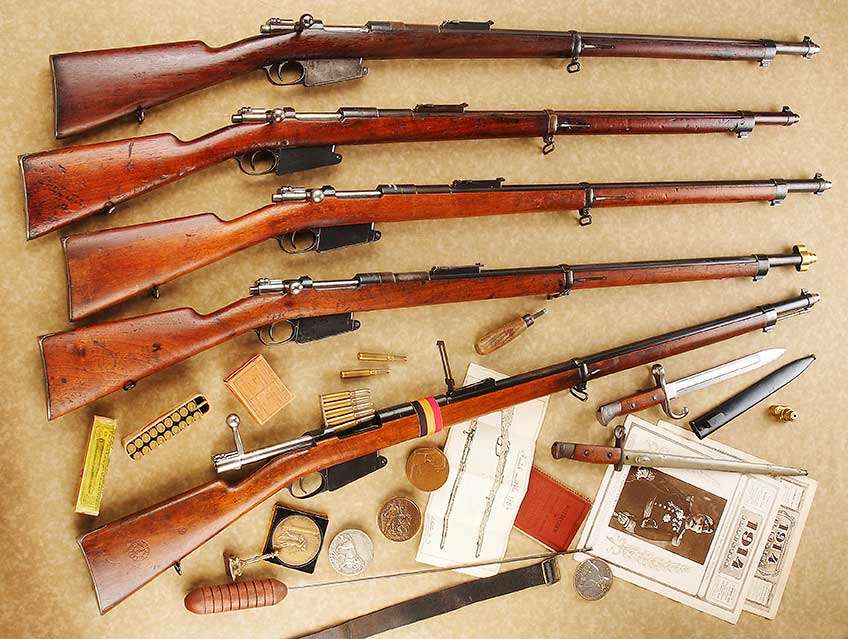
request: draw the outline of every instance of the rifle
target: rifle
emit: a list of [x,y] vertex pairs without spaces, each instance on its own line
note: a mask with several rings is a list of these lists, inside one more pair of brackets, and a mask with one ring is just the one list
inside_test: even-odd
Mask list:
[[290,107],[269,109],[244,107],[232,116],[232,124],[190,141],[182,141],[168,133],[86,145],[72,146],[19,157],[24,182],[28,240],[99,212],[112,212],[119,203],[229,159],[236,159],[241,170],[249,175],[282,174],[338,164],[343,157],[334,151],[337,144],[372,144],[376,143],[530,137],[542,137],[544,155],[555,149],[554,135],[732,133],[745,138],[757,124],[788,126],[800,120],[787,106],[780,112],[701,112],[575,111],[465,111],[465,105],[419,105],[412,109],[341,108],[332,113],[299,113]]
[[[763,278],[772,267],[793,267],[800,272],[816,261],[816,255],[800,244],[787,254],[576,265],[482,270],[480,265],[457,267],[435,267],[428,271],[400,273],[360,273],[349,279],[318,281],[306,276],[286,280],[258,279],[250,289],[251,295],[204,316],[187,307],[82,327],[38,338],[45,371],[48,419],[53,419],[121,388],[131,390],[140,379],[253,329],[264,344],[303,343],[356,330],[361,326],[352,313],[448,303],[538,295],[557,297],[580,289],[744,277]],[[277,332],[284,323],[290,327],[287,335]]]
[[374,228],[375,223],[562,210],[579,210],[579,225],[590,225],[594,208],[764,201],[777,205],[790,193],[802,192],[820,194],[832,186],[818,174],[811,180],[769,180],[735,181],[510,185],[498,180],[458,180],[449,185],[380,185],[371,190],[344,191],[328,186],[313,189],[282,187],[272,198],[274,203],[227,222],[209,213],[70,236],[62,239],[68,275],[69,320],[79,320],[149,290],[157,298],[162,284],[275,236],[286,253],[319,252],[380,240],[381,233]]
[[583,394],[591,380],[715,343],[756,330],[771,330],[780,320],[809,311],[820,298],[818,294],[803,293],[799,296],[576,359],[499,380],[488,379],[438,395],[396,405],[377,411],[372,421],[341,433],[314,430],[292,442],[286,451],[236,484],[220,479],[201,485],[182,494],[84,534],[78,540],[90,571],[101,615],[173,565],[178,568],[185,557],[250,510],[301,477],[405,441],[435,433],[440,429],[569,388]]
[[50,59],[54,83],[55,136],[59,138],[80,133],[131,113],[142,123],[147,109],[175,98],[261,68],[272,84],[316,86],[360,78],[369,72],[362,59],[451,58],[455,59],[538,58],[571,59],[566,68],[571,74],[580,70],[582,56],[759,61],[765,67],[778,55],[798,55],[808,59],[821,50],[807,35],[799,42],[593,33],[491,29],[492,22],[445,21],[438,26],[385,22],[369,22],[362,26],[330,26],[306,13],[297,20],[272,18],[260,27],[260,34],[216,49],[198,41],[193,41],[52,55]]

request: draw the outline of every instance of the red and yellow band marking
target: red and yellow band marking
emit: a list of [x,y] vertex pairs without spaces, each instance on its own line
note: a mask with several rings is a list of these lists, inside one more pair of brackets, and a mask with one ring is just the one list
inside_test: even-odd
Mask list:
[[441,409],[434,397],[430,396],[423,399],[413,401],[412,405],[419,420],[420,435],[421,437],[440,432],[443,427],[443,423]]

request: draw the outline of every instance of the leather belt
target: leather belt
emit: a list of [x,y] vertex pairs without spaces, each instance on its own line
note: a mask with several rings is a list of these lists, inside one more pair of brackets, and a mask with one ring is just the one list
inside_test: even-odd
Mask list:
[[560,577],[555,556],[539,563],[487,577],[467,582],[396,604],[305,636],[299,639],[363,639],[389,630],[456,610],[467,605],[540,585],[548,585],[558,582]]

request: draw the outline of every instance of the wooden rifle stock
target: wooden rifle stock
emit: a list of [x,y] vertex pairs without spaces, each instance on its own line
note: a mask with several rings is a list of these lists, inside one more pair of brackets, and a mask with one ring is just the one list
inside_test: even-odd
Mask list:
[[[39,337],[46,381],[48,420],[57,417],[121,388],[129,390],[141,379],[248,331],[287,322],[291,324],[293,341],[304,342],[358,329],[359,323],[351,319],[354,312],[535,295],[555,296],[580,289],[720,279],[734,277],[764,278],[771,267],[791,266],[803,271],[817,259],[806,247],[796,246],[789,254],[541,267],[484,271],[478,267],[440,268],[429,272],[360,274],[349,280],[318,282],[306,277],[296,280],[258,281],[252,290],[273,292],[244,298],[208,315],[201,315],[189,307],[87,326]],[[301,340],[300,323],[304,328]]]
[[[396,22],[370,22],[360,27],[332,27],[306,14],[297,21],[271,18],[262,28],[262,34],[215,49],[199,41],[192,41],[51,55],[54,90],[55,137],[60,138],[77,134],[132,113],[141,121],[146,110],[178,97],[264,67],[270,81],[277,85],[298,83],[313,86],[359,78],[367,74],[362,59],[444,58],[570,58],[569,72],[580,70],[580,57],[628,57],[759,61],[764,67],[778,54],[810,57],[821,49],[807,37],[799,42],[594,33],[492,29],[491,22],[446,21],[439,25],[419,25]],[[300,75],[289,80],[283,76],[286,69]]]
[[332,230],[348,237],[330,242],[330,248],[371,241],[378,236],[368,229],[343,228],[372,223],[482,216],[515,213],[580,209],[580,225],[592,222],[591,211],[601,208],[757,201],[779,202],[792,192],[821,193],[832,186],[818,174],[812,180],[767,180],[739,181],[569,184],[553,185],[506,185],[499,181],[457,181],[450,185],[381,185],[370,191],[343,192],[327,187],[312,189],[284,189],[274,197],[283,200],[227,222],[210,213],[68,236],[63,241],[68,277],[69,320],[77,321],[270,238],[281,238],[304,231],[311,250],[327,250],[325,242]]
[[[53,419],[121,388],[129,390],[141,379],[250,330],[311,318],[321,319],[355,312],[520,296],[556,294],[563,289],[564,272],[554,267],[536,272],[521,272],[477,278],[458,278],[430,279],[431,273],[397,274],[376,274],[385,281],[369,288],[368,294],[364,294],[355,286],[342,290],[324,290],[307,289],[297,294],[257,295],[245,298],[207,315],[201,315],[189,307],[81,327],[70,331],[43,336],[39,340],[45,372],[48,403],[48,418]],[[359,324],[353,320],[344,322],[344,327],[331,329],[330,335],[355,330]]]
[[[19,157],[24,185],[28,240],[100,212],[111,211],[118,205],[151,190],[228,159],[239,158],[243,172],[255,174],[274,172],[281,174],[336,164],[342,159],[334,150],[336,144],[371,144],[375,143],[533,137],[543,137],[546,152],[554,149],[554,135],[734,133],[745,137],[757,124],[789,126],[800,119],[787,108],[779,112],[686,112],[568,111],[465,111],[465,105],[420,105],[414,109],[341,108],[335,113],[298,113],[291,109],[242,109],[232,117],[235,123],[193,140],[181,141],[170,133],[52,150]],[[271,168],[259,169],[265,159]]]
[[[155,577],[176,564],[239,517],[301,476],[433,432],[408,403],[378,411],[374,422],[349,435],[326,436],[309,447],[276,458],[237,484],[230,485],[220,480],[206,484],[81,536],[79,542],[90,571],[101,613],[105,613]],[[439,408],[444,427],[572,387],[583,393],[590,380],[725,340],[751,331],[770,328],[781,319],[809,310],[820,298],[815,293],[803,296],[654,337],[592,355],[504,379],[475,385],[423,400]]]

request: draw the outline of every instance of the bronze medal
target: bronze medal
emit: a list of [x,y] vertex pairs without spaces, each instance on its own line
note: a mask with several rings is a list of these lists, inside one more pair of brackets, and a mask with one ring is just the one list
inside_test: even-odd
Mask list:
[[421,513],[419,508],[413,500],[405,497],[396,496],[384,503],[379,512],[377,518],[378,527],[385,537],[390,540],[399,542],[406,541],[415,536],[421,525]]
[[449,466],[447,458],[441,450],[435,447],[421,447],[416,449],[408,456],[406,464],[406,475],[411,484],[422,491],[429,492],[436,490],[442,486],[447,480],[449,472]]
[[291,566],[302,566],[313,560],[320,550],[322,542],[322,533],[315,521],[303,515],[295,514],[287,517],[278,523],[272,532],[272,544],[278,558],[285,564]]

